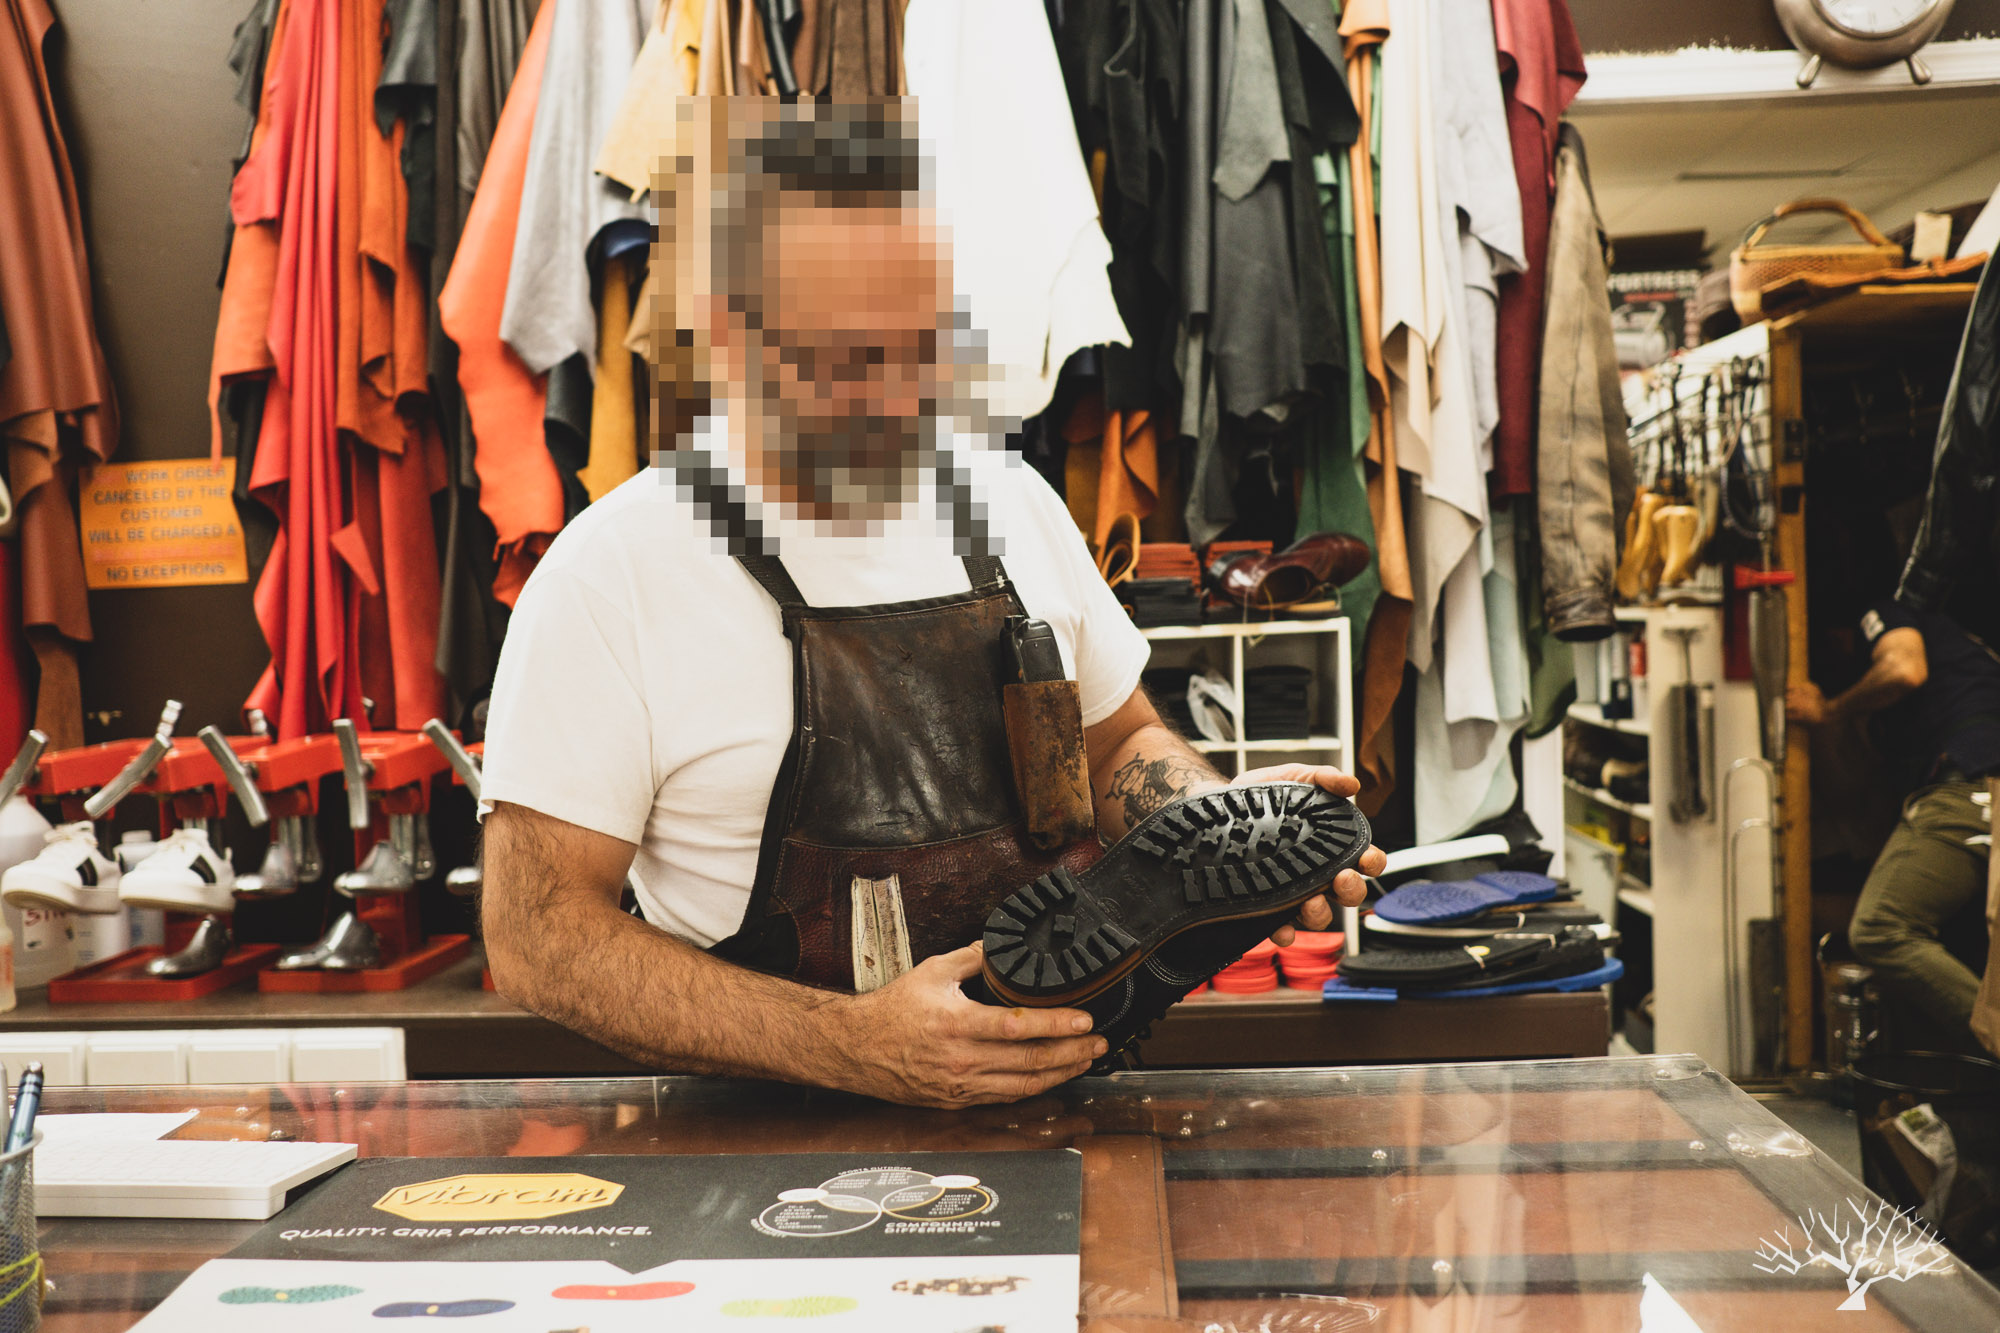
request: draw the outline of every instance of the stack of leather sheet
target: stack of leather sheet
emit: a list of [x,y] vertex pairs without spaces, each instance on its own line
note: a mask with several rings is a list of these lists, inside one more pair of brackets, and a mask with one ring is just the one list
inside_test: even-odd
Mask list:
[[1116,586],[1115,591],[1121,604],[1139,627],[1197,624],[1201,621],[1201,596],[1197,585],[1182,577],[1155,578],[1135,577]]
[[1156,542],[1140,544],[1134,578],[1141,580],[1156,580],[1179,579],[1195,585],[1200,582],[1200,568],[1194,549],[1187,543]]
[[1606,966],[1605,943],[1589,926],[1573,925],[1541,929],[1529,928],[1497,934],[1479,942],[1442,948],[1375,948],[1341,959],[1338,977],[1348,987],[1393,989],[1398,992],[1440,992],[1556,981],[1598,972]]
[[1244,721],[1247,739],[1302,739],[1310,733],[1309,690],[1312,674],[1310,667],[1275,665],[1247,669],[1245,673]]
[[1602,924],[1601,916],[1569,898],[1515,908],[1502,908],[1442,925],[1415,925],[1389,920],[1371,911],[1363,916],[1363,925],[1371,943],[1395,947],[1458,947],[1507,932],[1523,930],[1549,930],[1569,925],[1595,926]]
[[1219,540],[1212,543],[1206,548],[1205,557],[1207,566],[1212,567],[1219,561],[1223,561],[1245,554],[1268,556],[1274,551],[1273,543],[1265,540]]
[[1607,966],[1600,917],[1574,904],[1574,895],[1562,881],[1522,870],[1482,869],[1463,879],[1408,882],[1384,896],[1364,919],[1369,948],[1342,961],[1338,974],[1344,987],[1440,992],[1587,978]]

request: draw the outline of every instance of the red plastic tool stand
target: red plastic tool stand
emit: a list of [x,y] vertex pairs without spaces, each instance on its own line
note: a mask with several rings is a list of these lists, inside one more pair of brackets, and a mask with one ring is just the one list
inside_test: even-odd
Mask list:
[[357,971],[302,970],[282,971],[267,967],[258,974],[258,989],[264,993],[373,993],[405,990],[470,954],[470,935],[442,935],[432,938],[416,951],[392,959],[381,967]]
[[428,780],[449,767],[446,758],[428,738],[420,733],[378,732],[360,735],[361,752],[371,767],[367,785],[371,792],[383,793],[419,784],[428,785]]
[[338,740],[330,733],[273,742],[262,742],[238,754],[251,768],[255,784],[266,796],[273,817],[314,814],[318,811],[321,780],[342,770]]
[[[355,901],[356,914],[376,931],[388,962],[379,968],[350,972],[310,969],[287,971],[268,969],[259,975],[259,990],[269,993],[343,993],[403,990],[470,953],[470,935],[447,935],[425,939],[415,891],[401,894],[364,895]],[[428,812],[431,779],[450,765],[430,739],[419,733],[377,732],[360,735],[361,753],[371,768],[366,786],[372,795],[370,828],[355,833],[355,852],[357,861],[388,835],[387,816]]]
[[267,969],[259,974],[258,989],[266,993],[341,993],[397,991],[408,988],[470,953],[470,935],[444,935],[425,939],[416,892],[411,893],[366,895],[354,901],[356,914],[376,932],[387,960],[382,967],[349,972],[310,969],[291,971]]
[[[204,744],[198,738],[178,737],[150,776],[135,788],[135,793],[157,796],[164,810],[170,810],[176,825],[194,819],[218,819],[227,811],[229,794],[226,777]],[[239,754],[261,742],[256,737],[232,737],[228,743]]]
[[1754,588],[1788,586],[1796,582],[1795,572],[1787,570],[1767,570],[1739,564],[1733,567],[1733,588],[1738,591],[1746,591]]
[[191,939],[199,917],[184,913],[168,913],[165,947],[138,947],[51,980],[48,990],[49,1003],[181,1002],[202,997],[237,984],[270,964],[281,953],[281,946],[270,944],[236,944],[214,970],[186,978],[167,979],[149,976],[144,969],[152,959],[179,951]]
[[35,772],[21,792],[31,798],[52,798],[58,801],[64,823],[87,819],[83,806],[89,795],[110,782],[150,742],[145,739],[127,739],[43,754],[37,763]]

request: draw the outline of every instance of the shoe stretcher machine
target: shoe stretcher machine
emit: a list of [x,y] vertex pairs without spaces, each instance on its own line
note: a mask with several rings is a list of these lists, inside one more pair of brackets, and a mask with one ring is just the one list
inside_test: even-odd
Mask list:
[[262,740],[237,752],[243,777],[260,795],[271,819],[272,839],[257,871],[237,876],[235,892],[240,899],[273,899],[292,895],[300,886],[317,883],[324,872],[316,825],[322,779],[341,770],[340,744],[331,733],[271,741],[260,710],[251,710],[253,728]]
[[[235,788],[253,827],[266,821],[265,809],[254,788],[233,782],[237,751],[262,745],[261,737],[225,738],[216,727],[205,728],[197,738],[172,738],[180,706],[170,701],[151,740],[112,742],[28,759],[33,778],[23,781],[22,791],[56,800],[65,820],[106,819],[128,795],[153,795],[159,802],[159,834],[190,827],[208,834],[227,809],[228,789]],[[187,1000],[215,992],[253,973],[276,955],[277,945],[236,945],[222,915],[211,912],[168,910],[165,948],[141,946],[50,981],[49,1000],[54,1003]],[[30,737],[30,747],[38,750],[38,734]],[[217,755],[229,756],[227,769]]]
[[284,993],[372,992],[404,989],[468,954],[471,936],[455,934],[426,939],[415,889],[436,871],[427,822],[431,779],[448,766],[445,756],[423,734],[390,732],[361,735],[348,718],[334,721],[358,862],[355,869],[335,877],[335,892],[353,900],[315,944],[283,955],[258,975],[259,991]]
[[[466,786],[475,804],[481,799],[481,781],[483,758],[483,741],[467,746],[437,718],[424,724],[422,731],[452,766],[454,785]],[[464,897],[476,896],[483,886],[483,845],[476,849],[472,865],[455,867],[447,873],[445,883],[451,893]],[[495,989],[489,968],[482,968],[482,989],[490,991]]]

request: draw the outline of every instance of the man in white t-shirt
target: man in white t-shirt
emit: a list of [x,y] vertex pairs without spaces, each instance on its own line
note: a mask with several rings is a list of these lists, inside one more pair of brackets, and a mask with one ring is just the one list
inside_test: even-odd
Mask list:
[[[915,147],[892,116],[850,108],[763,110],[767,123],[729,126],[731,196],[702,206],[713,264],[680,272],[681,326],[702,331],[695,357],[728,398],[665,460],[590,507],[552,545],[518,601],[494,685],[485,757],[485,938],[496,986],[525,1005],[637,1060],[675,1070],[776,1078],[944,1107],[1021,1098],[1082,1073],[1106,1048],[1080,1010],[990,1008],[959,989],[982,966],[977,924],[995,901],[1051,866],[1088,864],[1098,839],[1043,849],[1024,832],[999,711],[1003,630],[1028,615],[1049,625],[1075,691],[1098,834],[1109,840],[1180,794],[1228,785],[1160,720],[1138,685],[1149,649],[1097,573],[1061,500],[1007,453],[957,440],[946,426],[939,343],[950,338],[948,267],[937,231],[914,205]],[[1335,770],[1298,765],[1244,776],[1310,782],[1345,797],[1356,785]],[[1342,903],[1359,902],[1363,881],[1349,869],[1332,885]],[[1298,920],[1323,929],[1332,909],[1313,897]],[[628,875],[645,920],[619,910]]]

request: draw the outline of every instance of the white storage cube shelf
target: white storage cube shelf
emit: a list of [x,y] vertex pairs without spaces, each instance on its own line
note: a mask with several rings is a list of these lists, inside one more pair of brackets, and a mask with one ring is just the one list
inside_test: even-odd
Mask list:
[[[1223,622],[1143,628],[1153,650],[1149,668],[1185,666],[1200,670],[1213,669],[1231,680],[1238,702],[1234,740],[1211,741],[1194,735],[1188,741],[1229,774],[1296,761],[1352,769],[1353,741],[1353,664],[1350,620],[1340,617],[1247,623]],[[1245,740],[1241,710],[1247,670],[1270,665],[1305,666],[1312,670],[1308,701],[1310,725],[1303,736]]]
[[30,1060],[42,1062],[48,1086],[102,1086],[403,1081],[407,1076],[403,1030],[392,1028],[316,1028],[137,1030],[88,1032],[0,1031],[0,1060],[15,1077]]

